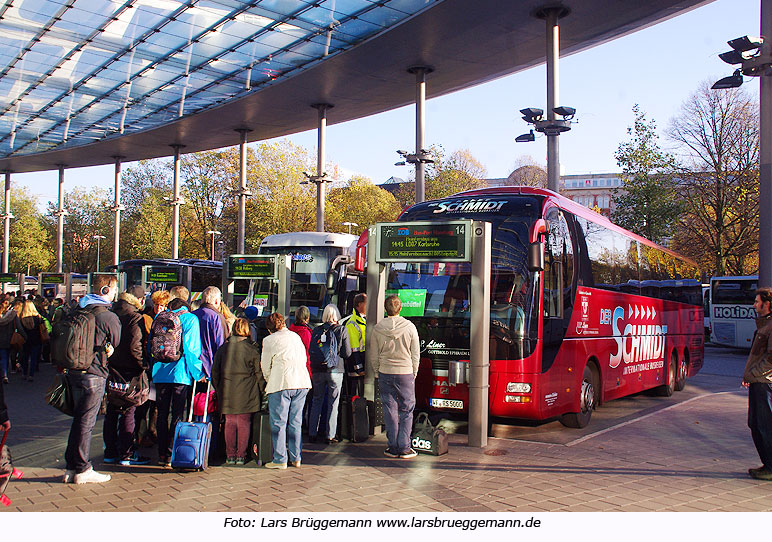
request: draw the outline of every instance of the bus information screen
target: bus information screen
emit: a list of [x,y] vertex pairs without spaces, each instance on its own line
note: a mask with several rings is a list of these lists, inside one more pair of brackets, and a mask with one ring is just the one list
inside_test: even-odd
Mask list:
[[378,242],[377,261],[381,263],[390,262],[470,262],[471,221],[463,221],[379,223],[377,235]]
[[14,284],[18,282],[18,275],[14,273],[0,273],[0,284],[4,283],[7,284],[14,283]]
[[42,284],[65,284],[65,275],[62,273],[41,273],[41,280]]
[[146,268],[146,283],[181,283],[181,274],[179,268],[159,267],[151,267]]
[[273,279],[277,278],[276,260],[275,256],[259,255],[230,255],[228,262],[228,278],[233,279]]

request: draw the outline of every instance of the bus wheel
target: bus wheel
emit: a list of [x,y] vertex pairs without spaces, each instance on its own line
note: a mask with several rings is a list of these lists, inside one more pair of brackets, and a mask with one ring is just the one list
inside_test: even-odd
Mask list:
[[682,391],[686,385],[686,381],[688,373],[688,360],[686,355],[683,355],[678,365],[678,370],[676,374],[676,378],[674,390],[678,391]]
[[667,383],[657,388],[658,395],[666,397],[672,396],[676,386],[676,373],[677,353],[672,352],[668,363]]
[[584,370],[580,394],[580,412],[562,414],[560,421],[564,426],[574,428],[582,428],[588,425],[591,418],[593,409],[595,408],[596,400],[596,378],[594,373],[588,364]]

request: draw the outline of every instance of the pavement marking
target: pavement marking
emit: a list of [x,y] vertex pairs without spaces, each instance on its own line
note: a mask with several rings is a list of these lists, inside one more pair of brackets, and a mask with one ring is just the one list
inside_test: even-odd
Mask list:
[[634,419],[623,422],[599,431],[584,436],[575,440],[568,442],[563,446],[571,447],[603,434],[640,421],[669,410],[689,403],[698,399],[723,394],[737,394],[741,391],[724,391],[720,392],[716,392],[699,395],[656,411]]

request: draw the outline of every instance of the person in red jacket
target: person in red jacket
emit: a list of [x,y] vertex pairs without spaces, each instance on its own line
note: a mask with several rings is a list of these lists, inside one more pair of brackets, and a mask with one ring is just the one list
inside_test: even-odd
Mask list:
[[289,330],[299,335],[306,349],[307,357],[307,366],[310,378],[312,376],[309,351],[312,330],[308,323],[310,319],[310,312],[307,306],[301,306],[296,309],[295,314],[294,323],[290,326]]

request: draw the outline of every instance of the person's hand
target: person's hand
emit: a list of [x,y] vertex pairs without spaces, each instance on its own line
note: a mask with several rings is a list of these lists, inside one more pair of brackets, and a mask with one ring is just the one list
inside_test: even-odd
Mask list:
[[105,350],[108,358],[112,356],[115,350],[111,343],[110,345],[109,343],[105,346]]
[[742,387],[745,388],[749,388],[749,386],[750,384],[744,380],[743,380],[741,384]]
[[5,432],[9,431],[11,427],[11,423],[9,419],[8,421],[4,422],[5,423],[0,424],[0,428]]

